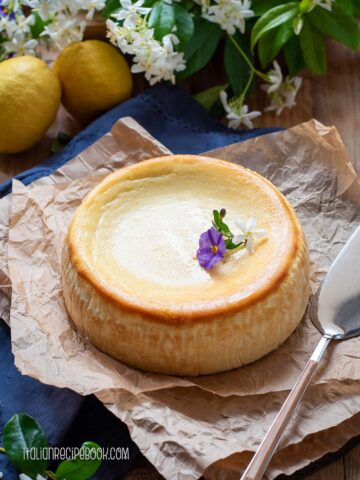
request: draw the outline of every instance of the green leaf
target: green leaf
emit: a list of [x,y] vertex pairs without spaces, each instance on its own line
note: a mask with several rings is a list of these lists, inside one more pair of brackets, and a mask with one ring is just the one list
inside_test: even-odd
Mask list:
[[55,473],[59,480],[85,480],[91,477],[97,471],[101,464],[101,447],[94,442],[85,442],[81,447],[81,452],[72,460],[66,460],[60,463]]
[[102,12],[101,15],[106,18],[110,18],[112,14],[120,8],[120,4],[119,0],[106,0],[105,5],[105,7]]
[[288,3],[293,0],[253,0],[251,4],[251,8],[254,12],[255,16],[260,16],[264,14],[271,9],[277,6],[284,5],[282,4]]
[[269,10],[263,15],[258,19],[253,28],[251,35],[251,48],[253,49],[258,40],[267,32],[274,28],[275,28],[292,19],[297,15],[299,6],[299,2],[291,2],[286,4],[275,7]]
[[291,20],[289,20],[279,27],[279,28],[271,30],[263,35],[260,39],[258,45],[258,49],[260,61],[263,68],[265,68],[276,56],[285,43],[294,35],[294,33]]
[[224,223],[222,219],[219,211],[215,210],[213,212],[213,221],[212,223],[215,229],[216,229],[225,236],[227,237],[231,237],[233,236],[227,224]]
[[195,23],[194,33],[190,41],[185,45],[184,54],[187,66],[185,70],[177,74],[177,80],[182,80],[186,78],[202,68],[208,63],[214,54],[219,43],[221,35],[221,31],[218,25],[204,20],[200,20]]
[[[158,1],[156,0],[144,0],[144,4],[143,2],[142,7],[144,7],[148,8],[153,7],[153,5]],[[117,0],[118,2],[119,4],[119,0]]]
[[299,39],[303,57],[307,66],[311,69],[313,73],[321,75],[326,73],[326,56],[324,44],[324,40],[321,34],[315,29],[311,25],[307,19],[307,17],[304,17],[304,24],[299,36]]
[[[248,81],[251,73],[250,67],[232,41],[230,37],[227,37],[225,42],[224,59],[225,70],[231,87],[235,96],[239,96],[243,92]],[[249,59],[253,61],[248,38],[244,35],[237,33],[233,37],[236,42],[241,48]]]
[[351,49],[356,51],[360,45],[360,29],[357,21],[354,16],[341,5],[340,5],[335,2],[332,6],[332,11],[330,12],[322,8],[315,8],[308,16],[309,19],[312,25],[324,35],[330,37],[339,42],[344,44]]
[[40,35],[43,31],[46,25],[47,25],[51,22],[50,20],[44,21],[37,12],[33,14],[33,16],[34,20],[30,27],[31,32],[32,36],[34,39],[38,39]]
[[64,132],[59,132],[56,138],[51,142],[51,146],[50,147],[51,153],[55,153],[60,150],[71,141],[72,137],[66,133]]
[[246,244],[246,242],[243,242],[239,244],[234,244],[232,240],[233,239],[226,239],[225,241],[225,245],[227,250],[231,250],[239,248],[240,249],[244,248]]
[[35,447],[37,455],[41,458],[41,450],[47,447],[47,440],[41,427],[35,419],[26,414],[16,414],[6,424],[3,431],[3,446],[5,449],[7,457],[20,472],[24,473],[33,478],[38,474],[45,476],[47,460],[33,460],[26,457],[26,452]]
[[195,100],[202,105],[205,109],[209,111],[218,100],[220,91],[225,90],[228,86],[228,84],[224,84],[222,85],[218,85],[210,88],[198,93],[194,97]]
[[174,4],[175,14],[175,23],[176,29],[175,33],[180,41],[179,47],[182,50],[187,42],[191,39],[194,33],[194,23],[192,15],[182,6],[179,4]]
[[283,47],[284,54],[286,63],[288,67],[290,76],[294,76],[303,69],[304,69],[306,65],[303,56],[298,37],[296,36],[292,36]]
[[173,4],[169,4],[161,1],[161,0],[155,3],[149,15],[148,22],[149,27],[154,28],[154,35],[156,39],[160,40],[166,35],[172,32],[175,25],[175,9]]

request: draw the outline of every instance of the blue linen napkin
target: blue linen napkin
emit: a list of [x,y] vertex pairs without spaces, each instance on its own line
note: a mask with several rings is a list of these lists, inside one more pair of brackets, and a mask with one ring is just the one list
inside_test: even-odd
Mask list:
[[[25,412],[35,417],[42,425],[52,445],[79,446],[83,441],[90,440],[97,441],[102,447],[130,447],[130,457],[129,461],[104,462],[102,468],[94,478],[104,480],[111,480],[116,478],[127,470],[138,451],[135,445],[130,439],[126,426],[115,419],[102,404],[93,397],[84,398],[68,390],[47,386],[31,378],[23,376],[15,369],[13,355],[12,357],[9,328],[0,321],[0,364],[1,368],[0,393],[0,433],[11,416],[16,413]],[[106,133],[119,118],[130,115],[156,138],[174,153],[188,153],[195,154],[265,134],[279,129],[258,129],[236,132],[228,129],[214,119],[180,87],[160,86],[148,90],[136,97],[114,108],[96,120],[74,138],[69,144],[43,164],[22,173],[14,177],[27,185],[36,179],[50,174],[97,140]],[[0,471],[4,473],[4,480],[14,480],[19,477],[4,456],[0,455]],[[11,179],[0,185],[0,197],[11,192]]]

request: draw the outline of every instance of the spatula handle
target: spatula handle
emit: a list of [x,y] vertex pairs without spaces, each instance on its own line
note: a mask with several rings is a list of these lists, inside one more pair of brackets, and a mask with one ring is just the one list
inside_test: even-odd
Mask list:
[[275,452],[283,434],[299,403],[306,389],[309,384],[314,373],[318,366],[322,356],[330,340],[330,338],[322,337],[313,354],[309,360],[293,388],[287,398],[251,461],[240,480],[261,480],[272,457]]

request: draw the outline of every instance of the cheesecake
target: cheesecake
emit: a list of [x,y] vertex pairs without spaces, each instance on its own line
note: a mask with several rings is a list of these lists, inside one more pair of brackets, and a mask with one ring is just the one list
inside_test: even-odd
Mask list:
[[[267,180],[258,174],[235,164],[207,157],[188,155],[173,155],[152,159],[119,170],[109,175],[86,196],[73,217],[63,246],[62,257],[62,284],[66,307],[76,328],[97,348],[130,366],[148,371],[172,375],[195,376],[215,373],[243,366],[264,356],[282,344],[298,325],[305,311],[309,294],[309,258],[303,231],[293,209],[283,195]],[[225,253],[223,258],[210,269],[204,268],[197,257],[200,235],[211,227],[212,211],[226,208],[226,221],[232,231],[236,231],[236,220],[251,218],[267,234],[254,241],[253,251],[240,247]]]

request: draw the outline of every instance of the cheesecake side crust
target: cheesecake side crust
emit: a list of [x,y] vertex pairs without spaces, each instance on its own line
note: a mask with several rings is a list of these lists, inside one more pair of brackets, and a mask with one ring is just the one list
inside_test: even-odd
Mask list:
[[[287,255],[276,274],[265,288],[234,304],[195,310],[149,309],[147,305],[133,304],[109,291],[103,282],[99,282],[94,271],[78,256],[73,229],[76,222],[72,222],[63,246],[62,259],[62,280],[65,303],[73,322],[82,335],[103,352],[133,367],[164,374],[190,376],[216,373],[246,365],[264,356],[282,344],[299,324],[307,306],[309,294],[309,255],[303,231],[292,208],[281,194],[266,180],[258,176],[272,188],[284,206],[292,226]],[[108,182],[117,182],[122,175],[132,175],[131,166],[108,177],[86,197],[85,202],[91,202],[101,189],[108,187]],[[204,159],[208,161],[225,164],[226,168],[242,168],[229,163],[211,159]],[[194,157],[181,155],[181,159],[191,162]],[[152,162],[165,161],[161,158],[147,162],[150,168]],[[167,157],[173,161],[174,156]]]

